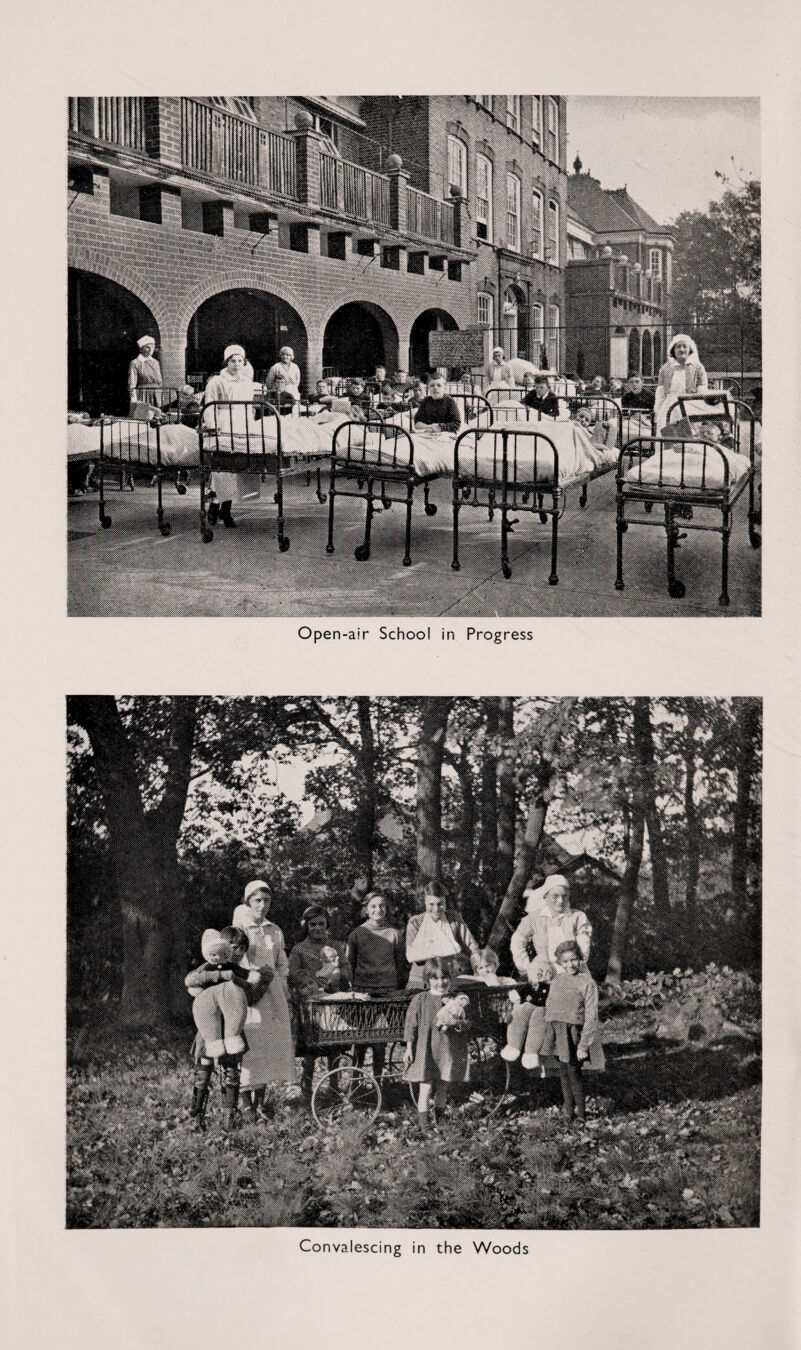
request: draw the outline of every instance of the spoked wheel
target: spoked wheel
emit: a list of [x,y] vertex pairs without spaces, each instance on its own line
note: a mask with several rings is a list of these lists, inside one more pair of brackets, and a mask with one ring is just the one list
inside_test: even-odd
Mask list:
[[341,1065],[322,1076],[315,1085],[311,1101],[311,1110],[316,1123],[321,1127],[338,1122],[347,1117],[359,1118],[365,1125],[371,1123],[378,1115],[382,1100],[381,1089],[373,1074],[352,1065]]

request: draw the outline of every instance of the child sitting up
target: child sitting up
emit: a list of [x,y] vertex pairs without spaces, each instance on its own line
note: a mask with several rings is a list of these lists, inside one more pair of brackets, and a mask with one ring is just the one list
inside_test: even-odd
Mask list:
[[193,1016],[198,1032],[194,1045],[195,1067],[190,1115],[202,1130],[214,1062],[219,1063],[226,1128],[231,1128],[235,1122],[238,1098],[241,1061],[248,1047],[243,1032],[249,1004],[259,1001],[273,977],[272,969],[258,971],[245,969],[241,963],[248,950],[248,936],[238,928],[229,927],[219,931],[210,928],[202,935],[201,948],[205,962],[186,976],[185,984],[193,998]]
[[449,1082],[467,1082],[469,1069],[468,1063],[467,1032],[469,1028],[466,998],[457,1004],[454,998],[453,958],[436,957],[426,961],[423,970],[425,989],[412,998],[407,1011],[404,1030],[406,1045],[404,1053],[405,1080],[419,1084],[418,1121],[420,1132],[425,1134],[430,1131],[429,1110],[433,1095],[434,1124],[444,1110]]
[[603,421],[601,414],[588,405],[581,404],[577,407],[573,415],[572,420],[582,427],[591,437],[593,444],[599,448],[615,448],[617,439],[618,425],[616,420]]
[[558,1058],[563,1098],[562,1118],[569,1123],[575,1117],[581,1123],[585,1118],[585,1103],[581,1064],[592,1055],[593,1067],[602,1068],[604,1063],[598,1030],[598,987],[587,970],[582,968],[583,958],[578,942],[566,941],[559,944],[554,953],[559,969],[552,980],[545,1004],[546,1034],[539,1052],[554,1054]]
[[559,401],[557,397],[552,391],[547,377],[537,377],[528,372],[524,375],[524,386],[526,391],[521,400],[522,404],[542,416],[557,418],[559,414]]
[[520,996],[513,990],[509,996],[514,1006],[512,1017],[507,1029],[507,1042],[500,1052],[502,1058],[511,1063],[521,1060],[523,1069],[532,1070],[540,1066],[540,1054],[546,1034],[545,1005],[555,971],[550,962],[537,958],[529,964],[526,974],[530,987]]

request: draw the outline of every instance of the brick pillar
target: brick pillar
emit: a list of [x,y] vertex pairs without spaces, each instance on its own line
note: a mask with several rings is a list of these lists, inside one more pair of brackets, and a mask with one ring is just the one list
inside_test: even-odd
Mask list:
[[203,201],[202,207],[204,232],[222,237],[231,234],[234,228],[234,218],[233,202],[220,200]]
[[322,327],[310,327],[307,334],[307,388],[306,392],[310,393],[314,390],[316,383],[322,376],[324,331]]
[[110,182],[108,170],[92,166],[92,195],[94,199],[94,208],[106,215],[110,212]]
[[390,224],[393,229],[406,234],[408,227],[408,199],[407,188],[410,178],[410,174],[402,168],[401,156],[392,153],[387,160],[387,175],[389,179],[390,209]]
[[313,120],[309,114],[300,110],[295,117],[295,130],[290,133],[296,147],[298,197],[301,202],[316,206],[320,205],[321,199],[320,176],[321,172],[320,153],[323,147],[322,138],[313,128]]
[[466,247],[469,239],[469,228],[467,208],[468,204],[466,197],[456,196],[451,198],[454,212],[454,243],[456,247]]
[[181,336],[174,333],[166,332],[161,334],[161,341],[159,350],[157,354],[161,367],[163,385],[180,388],[185,381],[185,335]]
[[[177,166],[182,164],[181,141],[181,99],[173,98],[146,99],[145,128],[147,152],[164,163]],[[148,105],[157,105],[148,109]]]
[[174,228],[180,229],[182,224],[181,194],[179,189],[157,183],[143,185],[139,190],[140,210],[140,219]]

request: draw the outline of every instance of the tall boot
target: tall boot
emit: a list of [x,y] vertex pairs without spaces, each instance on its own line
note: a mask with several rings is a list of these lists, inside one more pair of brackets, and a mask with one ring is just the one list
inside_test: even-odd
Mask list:
[[223,1128],[227,1131],[235,1127],[237,1123],[237,1106],[239,1091],[239,1062],[228,1056],[222,1056],[220,1061],[222,1081]]
[[194,1068],[192,1100],[190,1108],[190,1118],[194,1119],[195,1127],[201,1131],[205,1125],[205,1113],[208,1100],[213,1064],[209,1062],[198,1061]]
[[237,524],[231,513],[232,501],[227,499],[221,503],[219,518],[226,528],[236,528]]

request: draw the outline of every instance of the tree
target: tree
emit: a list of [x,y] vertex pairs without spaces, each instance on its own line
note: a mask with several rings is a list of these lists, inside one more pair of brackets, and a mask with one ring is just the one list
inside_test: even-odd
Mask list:
[[178,887],[176,847],[189,787],[198,700],[190,697],[173,698],[167,738],[161,748],[164,765],[164,786],[159,802],[145,809],[134,750],[125,730],[116,701],[111,696],[81,696],[71,700],[71,712],[88,735],[105,808],[122,917],[123,951],[122,1021],[130,1026],[168,1022],[179,1012],[183,973],[175,965],[182,947],[176,900]]
[[660,817],[657,807],[653,739],[651,720],[651,706],[649,698],[635,698],[633,718],[634,752],[643,792],[645,816],[650,849],[654,905],[657,917],[663,921],[669,916],[670,903],[666,856]]
[[480,867],[481,883],[486,895],[494,897],[496,893],[498,844],[497,812],[498,808],[497,793],[498,721],[499,711],[497,698],[487,697],[482,700],[485,722],[481,767],[480,806]]
[[737,766],[736,795],[733,814],[733,833],[731,875],[731,891],[736,903],[744,901],[747,895],[750,804],[756,752],[756,740],[759,721],[759,701],[752,698],[739,698],[734,701],[737,730]]
[[498,794],[496,887],[501,894],[505,892],[514,870],[516,831],[515,755],[514,746],[514,699],[506,697],[499,698],[498,717],[498,729],[500,740],[500,755],[498,775]]
[[447,724],[452,700],[448,698],[433,697],[421,699],[421,705],[417,781],[417,885],[418,891],[431,883],[440,883],[442,879],[441,830],[442,795],[442,767],[446,741]]

